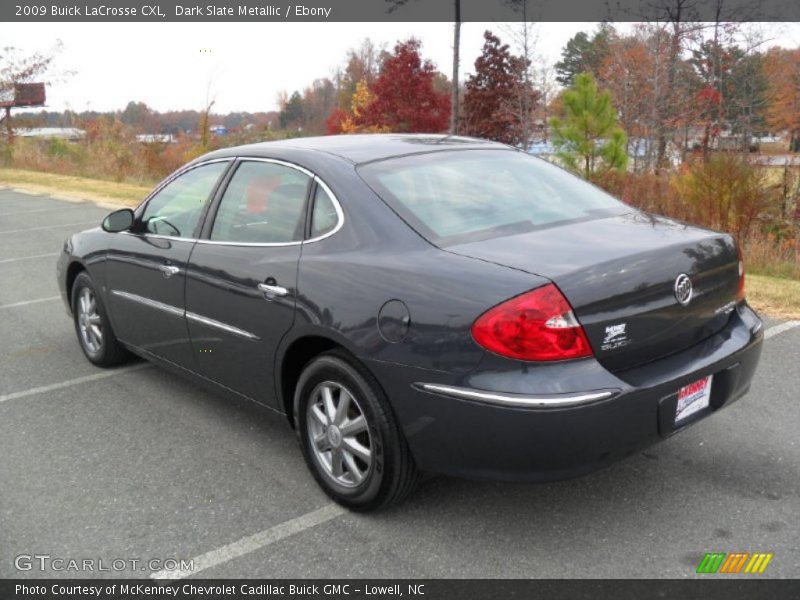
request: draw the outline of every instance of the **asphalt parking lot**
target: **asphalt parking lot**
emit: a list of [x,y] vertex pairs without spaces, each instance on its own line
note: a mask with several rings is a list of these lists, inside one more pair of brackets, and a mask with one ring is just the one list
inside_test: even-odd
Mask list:
[[[293,432],[281,417],[247,403],[231,403],[142,361],[111,372],[95,368],[83,358],[59,297],[54,273],[56,257],[67,234],[98,224],[108,208],[0,189],[0,577],[85,576],[91,573],[15,569],[15,556],[36,554],[69,559],[195,559],[196,574],[205,577],[671,577],[692,577],[705,551],[775,553],[763,577],[800,577],[800,328],[767,320],[768,337],[751,393],[738,403],[659,445],[607,469],[576,480],[536,485],[472,482],[440,477],[427,481],[402,507],[367,516],[345,512],[330,502],[307,473]],[[127,569],[102,576],[149,576],[152,572]]]

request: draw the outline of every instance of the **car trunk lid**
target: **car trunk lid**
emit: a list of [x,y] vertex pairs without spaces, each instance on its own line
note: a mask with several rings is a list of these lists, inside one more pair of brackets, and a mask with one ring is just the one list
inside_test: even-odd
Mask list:
[[[553,281],[570,302],[591,343],[595,356],[607,368],[614,371],[645,363],[690,347],[722,329],[727,322],[734,307],[738,284],[738,256],[736,246],[730,236],[634,211],[623,215],[561,225],[526,233],[448,246],[446,250],[543,276]],[[691,299],[684,305],[677,300],[676,281],[682,274],[689,278],[692,290]]]

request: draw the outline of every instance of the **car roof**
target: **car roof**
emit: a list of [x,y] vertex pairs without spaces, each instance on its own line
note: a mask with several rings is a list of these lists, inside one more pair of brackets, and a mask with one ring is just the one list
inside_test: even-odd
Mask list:
[[505,144],[474,138],[436,134],[351,134],[289,139],[259,143],[222,149],[205,156],[203,159],[235,156],[274,157],[287,151],[301,151],[306,150],[312,153],[323,153],[339,157],[354,164],[359,164],[393,157],[451,149],[486,149],[491,148],[512,149]]

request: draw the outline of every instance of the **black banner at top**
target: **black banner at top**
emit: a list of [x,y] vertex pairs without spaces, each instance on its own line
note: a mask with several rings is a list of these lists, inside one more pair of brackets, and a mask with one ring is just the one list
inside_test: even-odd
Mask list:
[[0,4],[0,19],[5,22],[266,22],[451,22],[455,20],[457,5],[461,22],[507,22],[524,20],[533,22],[632,21],[800,21],[800,1],[796,0],[302,0],[152,0],[3,0]]

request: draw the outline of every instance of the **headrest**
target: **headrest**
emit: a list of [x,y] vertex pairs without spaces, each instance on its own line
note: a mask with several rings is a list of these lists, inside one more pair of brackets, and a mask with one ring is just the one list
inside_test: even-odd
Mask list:
[[254,177],[248,182],[245,194],[247,211],[251,213],[263,213],[267,208],[271,196],[274,190],[280,186],[282,177],[279,175],[267,176]]

